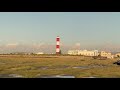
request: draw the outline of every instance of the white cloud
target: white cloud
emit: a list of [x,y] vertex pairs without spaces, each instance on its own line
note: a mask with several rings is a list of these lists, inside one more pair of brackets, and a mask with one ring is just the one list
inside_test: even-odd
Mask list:
[[80,43],[76,43],[75,46],[80,46]]
[[34,43],[33,42],[32,47],[37,48],[43,47],[45,44],[46,43]]
[[71,49],[80,49],[80,43],[75,43],[72,47],[71,45]]
[[10,43],[5,46],[7,47],[15,47],[19,45],[18,43]]

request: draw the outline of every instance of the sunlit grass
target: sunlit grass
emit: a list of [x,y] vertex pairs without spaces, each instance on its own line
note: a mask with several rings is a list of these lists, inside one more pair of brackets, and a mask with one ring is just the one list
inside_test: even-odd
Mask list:
[[[115,62],[117,59],[100,60],[94,59],[90,57],[74,56],[55,56],[50,58],[46,58],[42,57],[41,56],[36,58],[35,56],[30,57],[24,56],[11,57],[7,56],[8,57],[0,57],[0,74],[17,74],[22,75],[26,78],[33,78],[41,75],[72,75],[76,77],[77,78],[87,77],[91,76],[107,78],[106,77],[110,78],[113,77],[120,77],[120,66],[114,65],[113,62]],[[86,69],[74,68],[72,67],[79,66],[90,66],[93,65],[105,65],[106,67],[97,67]],[[40,67],[48,67],[45,69]],[[54,58],[55,57],[57,58]]]

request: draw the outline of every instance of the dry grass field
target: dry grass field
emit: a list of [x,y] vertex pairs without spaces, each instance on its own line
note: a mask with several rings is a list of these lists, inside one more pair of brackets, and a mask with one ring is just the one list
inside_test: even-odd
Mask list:
[[75,76],[75,78],[84,78],[88,77],[105,78],[119,78],[120,76],[120,66],[114,64],[112,63],[116,61],[119,59],[113,59],[101,60],[93,59],[92,57],[74,56],[21,56],[23,55],[14,56],[10,55],[12,56],[7,55],[9,56],[0,56],[0,78],[6,78],[13,75],[13,76],[18,75],[17,77],[28,78],[41,78],[42,76],[60,75],[68,75]]

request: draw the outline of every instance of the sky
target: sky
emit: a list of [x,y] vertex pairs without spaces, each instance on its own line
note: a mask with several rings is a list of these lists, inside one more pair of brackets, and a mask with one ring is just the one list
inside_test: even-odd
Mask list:
[[25,51],[24,50],[27,49],[26,51],[33,52],[33,51],[40,52],[38,51],[52,52],[50,53],[55,52],[55,45],[56,43],[55,38],[60,35],[61,41],[61,49],[66,52],[69,49],[96,49],[103,50],[103,49],[115,51],[120,51],[120,12],[0,12],[0,52]]

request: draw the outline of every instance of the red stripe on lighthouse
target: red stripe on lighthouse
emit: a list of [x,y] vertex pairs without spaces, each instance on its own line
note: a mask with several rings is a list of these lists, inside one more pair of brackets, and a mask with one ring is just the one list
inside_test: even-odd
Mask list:
[[60,46],[58,45],[56,45],[56,48],[60,48]]
[[60,41],[60,38],[56,38],[56,41]]

